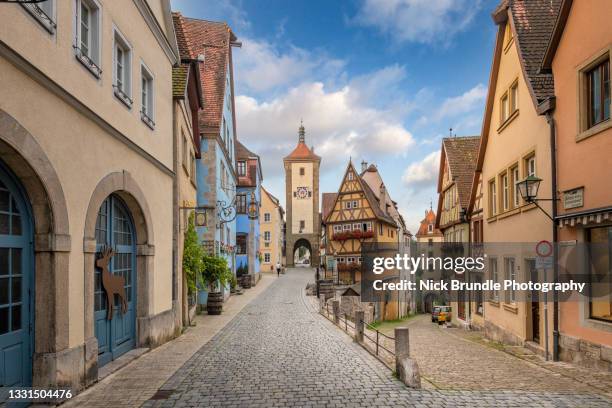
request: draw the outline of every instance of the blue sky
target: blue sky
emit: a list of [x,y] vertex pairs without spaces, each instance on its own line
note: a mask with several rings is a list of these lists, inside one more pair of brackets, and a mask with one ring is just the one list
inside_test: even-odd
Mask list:
[[304,120],[307,144],[314,145],[316,153],[322,156],[320,187],[321,192],[336,192],[349,157],[357,166],[363,160],[377,165],[392,196],[398,203],[410,229],[415,231],[431,200],[435,202],[441,138],[449,135],[450,126],[458,136],[479,135],[496,29],[490,15],[498,0],[405,0],[289,1],[255,0],[245,1],[173,0],[171,5],[185,16],[227,22],[243,44],[242,48],[234,50],[234,70],[238,137],[247,147],[261,155],[264,174],[264,186],[284,202],[283,157],[295,147],[300,117]]

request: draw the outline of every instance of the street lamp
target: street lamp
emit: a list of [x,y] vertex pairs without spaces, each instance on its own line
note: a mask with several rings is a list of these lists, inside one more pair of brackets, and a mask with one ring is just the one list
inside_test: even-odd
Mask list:
[[538,190],[542,179],[539,178],[532,175],[530,175],[523,180],[517,182],[516,184],[518,188],[520,194],[525,201],[529,203],[536,201]]
[[538,203],[538,201],[555,201],[559,199],[546,199],[536,198],[539,188],[542,179],[539,178],[533,175],[530,175],[523,180],[516,182],[516,185],[522,198],[529,204],[532,203],[536,205],[547,217],[554,221],[553,217],[546,212]]

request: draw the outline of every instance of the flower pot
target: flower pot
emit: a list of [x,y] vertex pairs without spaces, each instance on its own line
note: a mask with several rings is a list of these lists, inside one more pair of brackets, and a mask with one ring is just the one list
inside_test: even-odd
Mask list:
[[223,305],[223,292],[212,292],[208,294],[207,305],[207,311],[209,315],[220,315],[222,311]]

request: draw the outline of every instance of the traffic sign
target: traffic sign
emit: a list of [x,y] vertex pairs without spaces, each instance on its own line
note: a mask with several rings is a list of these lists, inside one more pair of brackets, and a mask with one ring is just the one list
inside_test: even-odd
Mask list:
[[542,240],[536,244],[535,250],[537,255],[536,260],[536,269],[547,269],[553,267],[553,259],[552,255],[553,251],[553,245],[550,241]]

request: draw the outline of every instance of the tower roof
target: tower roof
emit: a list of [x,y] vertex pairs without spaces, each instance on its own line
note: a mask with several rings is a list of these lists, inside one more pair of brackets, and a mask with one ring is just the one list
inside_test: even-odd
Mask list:
[[305,130],[302,122],[298,131],[298,143],[294,150],[290,154],[283,159],[286,160],[309,160],[320,161],[321,157],[315,154],[312,149],[307,146],[305,142]]

